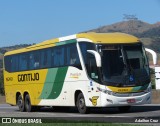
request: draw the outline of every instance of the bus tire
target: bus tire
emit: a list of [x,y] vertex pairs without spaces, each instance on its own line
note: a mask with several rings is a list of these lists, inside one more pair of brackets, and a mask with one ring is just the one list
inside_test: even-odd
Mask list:
[[32,110],[32,108],[29,94],[28,93],[25,97],[25,106],[26,112],[31,112]]
[[85,101],[84,97],[82,93],[79,93],[77,98],[76,105],[79,112],[79,113],[83,114],[87,114],[89,112],[89,108],[86,107]]
[[24,102],[24,101],[21,95],[19,95],[17,101],[17,105],[20,111],[23,112],[25,111]]
[[122,106],[118,107],[118,108],[120,112],[128,112],[130,110],[131,106]]

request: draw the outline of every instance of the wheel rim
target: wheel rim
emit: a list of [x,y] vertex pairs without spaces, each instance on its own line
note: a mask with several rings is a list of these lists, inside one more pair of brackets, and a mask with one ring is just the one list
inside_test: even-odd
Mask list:
[[23,102],[21,98],[18,100],[18,104],[19,108],[23,108]]
[[29,109],[29,105],[30,103],[28,99],[26,101],[26,109],[28,110]]
[[79,107],[80,109],[84,109],[85,105],[85,102],[83,98],[82,97],[79,101]]

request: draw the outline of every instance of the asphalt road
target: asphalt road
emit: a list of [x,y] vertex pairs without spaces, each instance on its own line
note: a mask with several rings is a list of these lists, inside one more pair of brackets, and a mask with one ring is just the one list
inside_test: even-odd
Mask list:
[[103,108],[91,109],[90,114],[79,114],[75,108],[68,108],[64,110],[62,108],[58,110],[54,110],[53,108],[49,107],[42,108],[38,111],[34,112],[27,113],[29,112],[20,112],[16,106],[11,106],[7,104],[0,104],[0,117],[17,117],[21,118],[23,117],[36,118],[49,117],[57,119],[61,118],[64,119],[66,118],[72,120],[80,120],[99,121],[114,122],[118,120],[121,122],[121,121],[124,122],[127,120],[131,120],[131,122],[135,121],[135,119],[158,119],[159,124],[160,122],[160,104],[141,105],[137,106],[132,106],[129,112],[125,113],[120,113],[117,108]]

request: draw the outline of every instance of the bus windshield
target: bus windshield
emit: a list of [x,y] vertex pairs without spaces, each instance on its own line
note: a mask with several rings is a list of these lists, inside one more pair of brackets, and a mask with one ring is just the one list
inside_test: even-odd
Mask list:
[[142,45],[143,44],[133,44],[129,45],[99,45],[99,51],[101,55],[102,59],[102,79],[104,84],[110,86],[115,86],[119,87],[128,86],[136,86],[148,84],[150,82],[150,78],[149,71],[148,63],[144,49]]

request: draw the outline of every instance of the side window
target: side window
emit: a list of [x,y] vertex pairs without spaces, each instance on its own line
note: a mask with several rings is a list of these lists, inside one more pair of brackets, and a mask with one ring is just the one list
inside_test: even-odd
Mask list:
[[12,55],[14,56],[6,56],[4,60],[5,66],[5,70],[9,72],[13,72],[18,71],[18,56],[16,55]]
[[[20,54],[19,57],[19,71],[23,71],[28,69],[27,60],[28,62],[28,56],[25,52],[24,54]],[[14,67],[13,63],[14,65],[14,60],[12,64]]]
[[98,81],[99,77],[98,79],[98,69],[97,69],[95,57],[91,54],[88,54],[87,59],[89,60],[87,61],[88,63],[87,62],[88,66],[87,70],[88,68],[88,73],[89,75],[93,80]]
[[55,67],[54,64],[54,57],[55,55],[54,48],[51,48],[51,66],[52,68]]
[[33,51],[35,52],[30,52],[29,55],[29,69],[36,69],[40,68],[40,52],[38,51]]
[[56,54],[57,50],[56,52],[56,47],[53,47],[52,52],[52,67],[57,67],[58,65],[58,59],[56,58],[58,58]]
[[43,68],[51,67],[51,49],[44,49],[46,50],[42,50],[41,53],[41,58],[40,67]]
[[99,81],[99,76],[98,69],[96,65],[96,61],[94,56],[86,51],[89,50],[95,50],[95,45],[91,43],[85,42],[81,42],[79,43],[81,51],[85,65],[85,66],[87,70],[88,76],[92,79],[96,81]]
[[53,55],[52,58],[53,56],[53,62],[54,60],[53,65],[55,67],[64,66],[65,65],[64,62],[64,57],[65,59],[64,54],[64,46],[60,47],[54,47],[53,49],[53,53],[52,51]]
[[19,62],[18,64],[18,55],[14,55],[13,57],[12,55],[12,61],[11,68],[12,70],[10,71],[15,71],[13,72],[18,71],[19,71],[18,66]]
[[70,44],[72,45],[67,45],[67,50],[66,48],[67,52],[67,58],[66,63],[67,61],[66,65],[68,66],[72,66],[76,67],[80,69],[82,69],[80,62],[80,61],[77,49],[76,44]]
[[86,43],[81,43],[83,42],[79,43],[81,51],[83,58],[83,62],[84,60],[85,65],[87,65],[87,47]]
[[64,57],[65,59],[64,54],[64,47],[60,47],[58,50],[59,63],[59,66],[64,66]]
[[35,60],[34,62],[34,56],[33,52],[30,52],[29,55],[29,62],[30,60],[29,65],[29,69],[34,69],[34,64]]
[[81,42],[79,43],[80,47],[83,57],[85,64],[87,64],[87,58],[89,54],[87,51],[88,50],[95,50],[95,45],[91,43],[85,42]]
[[6,56],[4,59],[5,66],[5,70],[9,72],[11,72],[11,58],[12,60],[11,56]]
[[40,67],[40,52],[39,51],[35,51],[34,54],[34,61],[35,59],[34,68],[36,69]]

